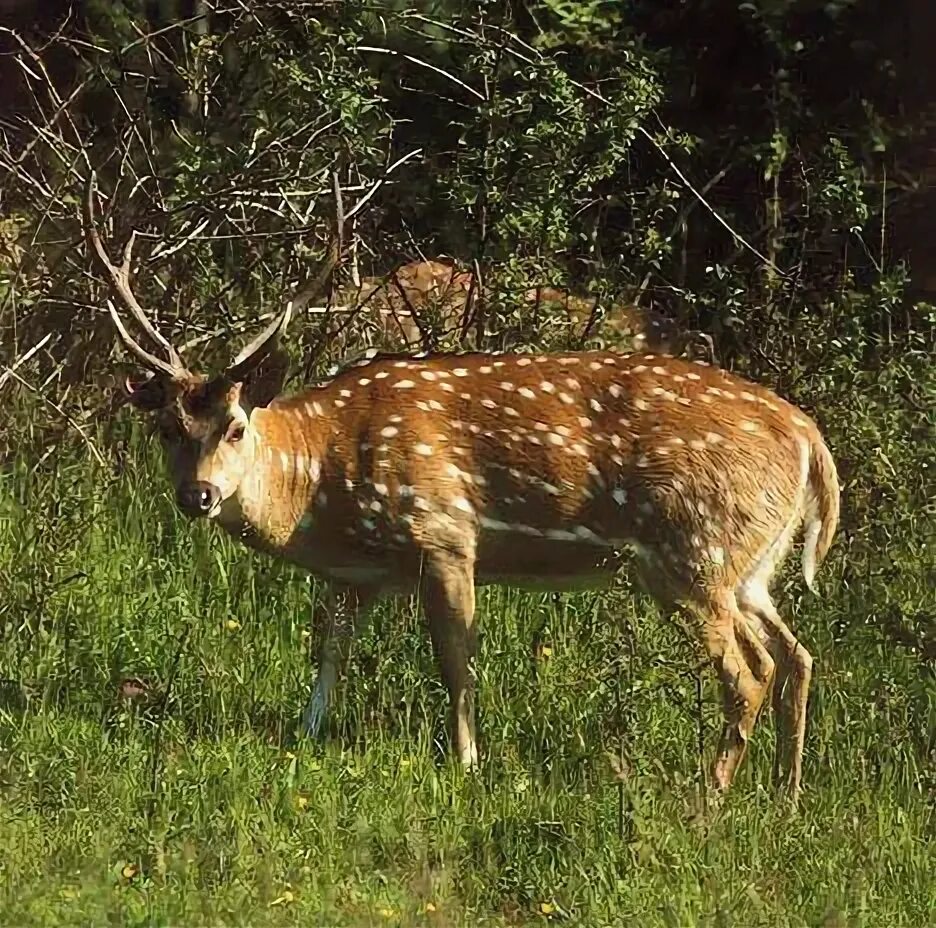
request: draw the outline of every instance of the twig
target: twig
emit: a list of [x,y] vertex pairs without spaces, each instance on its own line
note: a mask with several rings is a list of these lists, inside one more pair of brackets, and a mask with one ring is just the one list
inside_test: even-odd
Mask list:
[[345,214],[344,218],[346,221],[354,217],[374,195],[386,181],[386,179],[393,171],[412,158],[422,153],[423,148],[417,148],[398,159],[386,169],[383,177],[379,179],[357,203]]
[[780,277],[785,279],[787,275],[773,262],[750,244],[738,233],[731,226],[705,198],[703,194],[696,188],[663,147],[643,126],[637,126],[636,131],[645,137],[663,158],[674,172],[698,200],[731,235],[736,242],[756,256]]
[[439,74],[467,91],[482,102],[486,102],[485,96],[449,72],[430,63],[408,54],[402,53],[392,49],[370,46],[356,46],[354,50],[358,52],[368,52],[387,55],[402,58],[412,63]]
[[165,258],[181,250],[192,241],[198,238],[201,232],[208,226],[210,219],[206,217],[187,235],[162,249],[158,245],[149,256],[148,263]]
[[11,366],[7,368],[6,372],[0,376],[0,388],[2,388],[8,379],[13,376],[16,369],[23,365],[49,342],[52,336],[50,331],[35,345],[24,354],[13,362]]
[[102,467],[107,467],[106,461],[78,422],[56,403],[23,378],[9,366],[3,365],[6,375],[14,379],[61,415],[72,428],[78,433]]

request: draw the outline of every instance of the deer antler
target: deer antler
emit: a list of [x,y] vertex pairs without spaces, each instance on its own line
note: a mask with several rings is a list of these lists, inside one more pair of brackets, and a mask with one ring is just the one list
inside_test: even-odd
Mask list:
[[301,312],[312,298],[318,294],[340,261],[340,246],[338,236],[330,244],[327,256],[315,278],[290,299],[281,313],[254,339],[242,349],[225,373],[227,378],[235,382],[242,380],[265,359],[288,324],[294,312]]
[[96,173],[92,171],[89,178],[84,212],[85,230],[98,264],[108,277],[114,294],[151,338],[165,349],[169,357],[168,363],[142,348],[129,334],[111,300],[107,302],[108,309],[123,343],[149,370],[176,378],[185,373],[186,369],[179,353],[156,329],[147,318],[132,291],[130,283],[130,271],[136,231],[132,233],[124,248],[121,265],[117,267],[111,262],[95,224],[94,215],[94,201],[96,185]]

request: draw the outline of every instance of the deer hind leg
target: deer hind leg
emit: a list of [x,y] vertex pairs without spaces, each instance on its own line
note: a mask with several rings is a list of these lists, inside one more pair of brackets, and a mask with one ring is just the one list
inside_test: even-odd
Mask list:
[[702,618],[704,643],[721,681],[725,721],[712,768],[712,780],[717,789],[724,790],[729,787],[741,762],[774,674],[774,661],[739,609],[732,592],[713,592],[702,602],[695,601],[694,610]]
[[775,718],[775,748],[772,773],[772,778],[775,784],[779,782],[781,762],[785,754],[789,737],[789,718],[784,709],[783,695],[785,685],[791,669],[786,648],[770,627],[767,626],[758,613],[751,609],[740,590],[737,595],[739,607],[744,614],[749,633],[755,635],[766,649],[774,661],[775,668],[771,691],[771,703]]
[[356,588],[336,587],[328,590],[325,597],[314,604],[312,618],[313,634],[319,638],[318,657],[318,672],[315,686],[303,713],[301,725],[303,731],[308,737],[316,738],[320,735],[328,710],[333,689],[344,669],[354,636],[366,627],[372,607],[377,597],[377,591]]
[[477,638],[474,621],[475,595],[472,559],[436,551],[425,561],[421,589],[422,600],[437,661],[450,698],[450,721],[452,745],[455,754],[464,766],[471,767],[478,763],[478,753],[475,736],[474,695],[470,664],[476,650]]
[[776,610],[765,584],[759,581],[752,581],[743,585],[739,591],[739,604],[748,615],[754,617],[772,638],[771,650],[778,668],[774,691],[774,706],[777,718],[777,747],[774,763],[774,777],[779,786],[783,781],[783,768],[787,768],[786,785],[794,799],[798,797],[801,783],[802,761],[805,740],[806,712],[813,661],[811,655],[802,645]]

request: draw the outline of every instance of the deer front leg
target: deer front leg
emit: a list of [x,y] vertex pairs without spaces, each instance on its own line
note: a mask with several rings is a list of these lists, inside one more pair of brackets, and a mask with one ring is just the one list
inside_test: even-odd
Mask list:
[[324,598],[316,601],[312,615],[313,636],[319,635],[318,660],[318,671],[316,683],[302,716],[302,731],[308,736],[314,738],[319,737],[329,707],[331,694],[344,668],[354,636],[364,630],[369,619],[372,606],[377,598],[377,591],[368,589],[338,587],[329,589]]
[[465,767],[472,767],[478,764],[473,699],[474,695],[470,664],[476,649],[476,630],[474,625],[475,593],[472,561],[468,558],[447,553],[433,555],[425,565],[421,589],[423,605],[435,654],[450,698],[450,724],[453,751]]

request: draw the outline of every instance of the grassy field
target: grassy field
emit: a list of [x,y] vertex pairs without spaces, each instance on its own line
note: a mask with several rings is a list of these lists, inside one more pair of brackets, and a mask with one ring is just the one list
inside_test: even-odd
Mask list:
[[875,624],[883,608],[926,609],[924,573],[910,570],[888,584],[862,572],[849,545],[840,542],[820,573],[821,597],[809,595],[791,568],[779,598],[816,658],[803,803],[795,816],[775,799],[769,783],[773,720],[764,718],[736,788],[718,811],[699,800],[699,741],[711,752],[718,727],[717,691],[693,641],[623,586],[609,594],[556,598],[486,590],[480,597],[479,719],[484,760],[480,773],[466,776],[444,757],[444,697],[418,613],[408,604],[386,605],[357,647],[325,743],[297,743],[293,730],[312,677],[308,656],[309,582],[298,572],[237,548],[205,525],[192,526],[175,514],[154,450],[135,439],[122,472],[111,475],[80,459],[29,472],[20,464],[0,477],[0,925],[501,925],[558,923],[597,926],[922,926],[934,923],[932,771],[933,683],[919,657],[884,638]]

